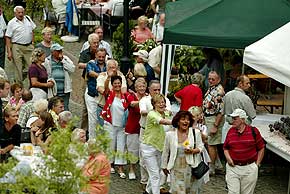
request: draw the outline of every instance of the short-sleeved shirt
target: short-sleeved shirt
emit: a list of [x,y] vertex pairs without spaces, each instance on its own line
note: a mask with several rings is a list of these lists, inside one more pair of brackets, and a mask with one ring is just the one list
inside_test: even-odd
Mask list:
[[5,36],[11,38],[11,42],[13,43],[24,44],[28,44],[32,42],[33,31],[36,27],[36,26],[29,16],[24,16],[23,21],[18,20],[16,17],[15,17],[8,22],[7,28]]
[[223,148],[224,150],[228,150],[231,157],[235,164],[240,163],[246,164],[247,163],[251,163],[256,161],[258,156],[258,151],[265,147],[265,144],[260,133],[258,129],[254,127],[253,129],[255,133],[256,137],[254,137],[251,126],[247,125],[245,129],[242,133],[239,133],[236,128],[232,127],[228,132],[224,144]]
[[[161,66],[162,49],[162,46],[160,45],[152,49],[149,53],[148,63],[153,69],[159,66]],[[158,78],[159,78],[159,74],[155,72],[155,77]]]
[[91,60],[91,61],[87,63],[87,69],[86,67],[87,75],[87,80],[88,94],[93,97],[98,96],[98,93],[96,88],[97,86],[97,79],[94,77],[89,76],[89,73],[93,71],[94,72],[99,73],[107,71],[105,66],[102,70],[98,64],[97,60],[95,61]]
[[35,48],[41,48],[45,53],[46,57],[50,56],[51,54],[51,52],[50,47],[48,47],[44,46],[41,42],[37,44],[36,44]]
[[141,31],[137,28],[132,30],[131,35],[134,38],[132,39],[138,43],[143,43],[147,40],[153,38],[153,35],[151,31],[147,26],[145,29],[146,30]]
[[14,146],[18,146],[20,145],[21,131],[21,126],[17,124],[16,124],[9,131],[4,127],[2,132],[0,134],[0,142],[1,148],[4,148],[8,146],[9,145],[13,144]]
[[143,143],[146,144],[150,145],[156,148],[157,150],[162,151],[163,149],[165,138],[165,132],[162,124],[159,124],[160,120],[161,120],[165,118],[169,118],[170,117],[165,117],[163,118],[161,114],[158,112],[154,110],[153,110],[149,112],[147,116],[146,125],[143,135],[142,140]]
[[225,93],[223,88],[221,84],[218,84],[218,85],[210,87],[207,91],[204,97],[203,104],[203,108],[205,116],[213,116],[218,114],[219,113],[223,113],[224,111],[224,97]]
[[[32,87],[31,82],[31,78],[37,78],[38,82],[43,83],[47,83],[48,75],[48,74],[44,66],[40,65],[42,66],[35,65],[37,64],[32,63],[29,67],[28,73],[29,77],[30,84],[30,88]],[[47,92],[47,88],[45,87],[38,87],[41,89],[45,91],[46,92]]]
[[202,105],[203,100],[202,91],[198,86],[191,84],[176,92],[175,95],[176,97],[181,99],[181,103],[180,110],[184,110],[187,111],[190,107],[194,106],[198,106],[201,107]]
[[[139,134],[140,130],[140,126],[139,121],[141,116],[140,114],[140,110],[138,106],[133,107],[131,106],[130,105],[128,109],[129,111],[127,122],[125,128],[125,132],[131,134]],[[131,104],[131,102],[136,101],[138,101],[137,95],[128,93],[127,100],[128,100],[128,104]]]
[[55,80],[57,87],[57,94],[64,94],[64,86],[65,78],[63,65],[61,61],[55,61],[52,57],[51,60],[52,58],[51,63],[51,75],[54,80]]

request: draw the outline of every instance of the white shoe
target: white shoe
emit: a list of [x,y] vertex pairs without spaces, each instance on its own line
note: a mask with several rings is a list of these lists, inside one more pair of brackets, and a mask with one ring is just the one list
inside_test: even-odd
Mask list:
[[119,176],[121,179],[125,179],[126,178],[126,174],[122,172],[120,174],[119,172]]
[[136,178],[136,176],[134,172],[129,172],[129,180],[135,180]]
[[115,174],[115,169],[113,168],[111,168],[111,174]]

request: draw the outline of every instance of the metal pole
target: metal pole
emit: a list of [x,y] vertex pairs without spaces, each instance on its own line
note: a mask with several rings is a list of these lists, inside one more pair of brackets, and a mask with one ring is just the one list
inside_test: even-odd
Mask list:
[[124,0],[124,5],[123,3],[124,11],[124,38],[123,47],[124,45],[123,57],[120,59],[121,63],[121,69],[120,69],[125,76],[127,74],[130,67],[129,50],[129,37],[130,33],[129,28],[129,0]]

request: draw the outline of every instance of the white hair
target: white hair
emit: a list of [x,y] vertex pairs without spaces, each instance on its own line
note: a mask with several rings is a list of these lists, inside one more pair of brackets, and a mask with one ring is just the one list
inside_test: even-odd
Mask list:
[[71,137],[72,142],[80,142],[80,134],[82,133],[86,133],[86,131],[85,130],[80,128],[77,128],[73,130]]
[[26,10],[21,6],[15,6],[13,10],[14,12],[15,14],[18,8],[19,9]]
[[63,121],[67,123],[68,122],[72,119],[73,116],[71,112],[69,111],[63,111],[58,115],[59,117],[59,121]]
[[118,66],[118,62],[117,61],[113,59],[109,59],[108,61],[107,59],[107,66],[112,63],[114,63],[117,68]]
[[88,42],[91,43],[95,37],[96,38],[99,40],[99,38],[98,34],[94,33],[90,34],[89,34],[88,38]]

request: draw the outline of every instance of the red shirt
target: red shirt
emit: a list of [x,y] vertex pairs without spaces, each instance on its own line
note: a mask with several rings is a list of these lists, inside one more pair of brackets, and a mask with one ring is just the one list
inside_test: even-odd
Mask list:
[[[139,134],[140,132],[140,126],[139,122],[141,115],[140,116],[140,111],[138,106],[134,107],[129,106],[128,111],[129,110],[127,122],[125,128],[125,132],[131,134]],[[138,99],[136,95],[134,94],[128,94],[127,99],[129,105],[133,101],[138,101]]]
[[241,163],[243,164],[248,163],[255,162],[257,159],[258,155],[258,151],[265,147],[265,145],[260,133],[258,129],[254,127],[254,128],[256,135],[256,140],[254,137],[252,131],[251,126],[247,125],[245,129],[242,133],[239,133],[236,128],[232,127],[228,132],[224,144],[223,148],[224,150],[228,150],[231,157],[234,163],[234,164]]
[[202,106],[203,99],[202,90],[198,87],[192,84],[191,84],[176,92],[175,95],[176,97],[181,99],[181,103],[180,110],[184,110],[187,111],[190,107],[195,106]]

